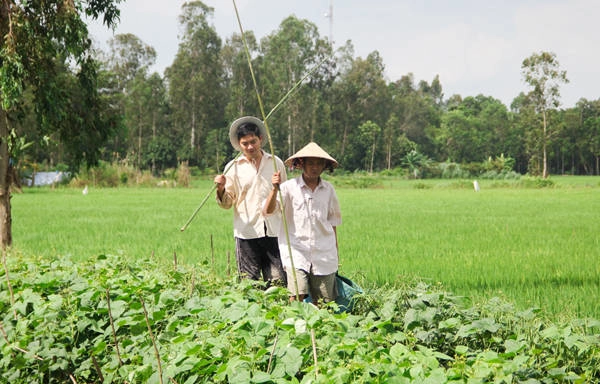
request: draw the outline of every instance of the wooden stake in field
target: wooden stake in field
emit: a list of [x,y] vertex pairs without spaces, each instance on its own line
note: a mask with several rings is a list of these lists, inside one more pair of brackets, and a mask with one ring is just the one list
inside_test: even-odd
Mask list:
[[15,306],[15,302],[14,295],[9,275],[9,272],[7,264],[6,251],[7,253],[5,246],[2,250],[2,263],[4,267],[5,272],[5,276],[10,296],[11,302],[11,306],[13,310],[14,319],[16,320],[18,319],[17,312]]
[[147,327],[154,351],[157,362],[158,373],[159,379],[160,384],[163,384],[163,377],[162,379],[163,374],[161,360],[158,348],[154,334],[153,334],[149,318],[144,299],[140,293],[139,297],[142,307]]
[[116,334],[116,330],[114,325],[114,321],[111,308],[110,292],[109,288],[106,288],[105,295],[106,295],[107,305],[107,309],[109,317],[110,324],[116,352],[119,364],[119,366],[122,366],[123,364],[120,353],[118,339]]

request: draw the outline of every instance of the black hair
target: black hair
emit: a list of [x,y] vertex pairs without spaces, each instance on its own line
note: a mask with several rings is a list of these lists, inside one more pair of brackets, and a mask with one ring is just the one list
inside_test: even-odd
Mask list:
[[240,124],[237,129],[237,135],[238,141],[243,137],[252,134],[258,137],[261,137],[261,131],[257,125],[251,122],[245,122],[247,123]]

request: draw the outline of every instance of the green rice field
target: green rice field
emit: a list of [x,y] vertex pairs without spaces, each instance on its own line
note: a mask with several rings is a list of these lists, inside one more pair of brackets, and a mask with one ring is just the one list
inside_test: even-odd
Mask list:
[[[600,317],[600,177],[554,177],[554,187],[538,188],[480,180],[481,192],[474,192],[470,181],[381,179],[372,188],[355,188],[336,183],[343,214],[343,224],[338,229],[341,265],[340,272],[360,282],[365,288],[407,284],[424,281],[478,302],[496,295],[514,303],[520,308],[538,307],[550,317]],[[97,189],[91,186],[87,195],[74,188],[34,188],[12,195],[13,251],[48,258],[69,254],[76,261],[100,254],[111,254],[133,259],[150,255],[167,263],[196,263],[221,275],[235,272],[232,231],[232,212],[217,208],[212,194],[185,232],[179,230],[213,187],[209,179],[196,181],[192,188],[131,188]]]

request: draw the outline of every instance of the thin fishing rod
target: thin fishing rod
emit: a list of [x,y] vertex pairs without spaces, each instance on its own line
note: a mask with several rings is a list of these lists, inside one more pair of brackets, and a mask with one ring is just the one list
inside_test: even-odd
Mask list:
[[[236,15],[248,63],[255,90],[268,139],[272,156],[275,171],[279,171],[275,157],[275,154],[267,121],[262,100],[254,73],[248,46],[235,0],[232,0]],[[278,194],[280,202],[280,206],[282,211],[282,219],[284,226],[285,233],[288,246],[288,250],[292,271],[292,275],[294,282],[296,300],[299,301],[299,290],[294,263],[292,255],[289,233],[287,222],[283,209],[283,197],[280,189],[278,187]]]
[[[274,154],[274,151],[269,129],[265,114],[263,102],[259,91],[254,72],[248,47],[238,11],[235,0],[233,0],[233,3],[236,14],[237,19],[240,30],[243,43],[251,76],[256,94],[261,114],[267,135],[271,153]],[[277,169],[277,165],[275,157],[273,155],[273,159],[274,169],[278,170]]]
[[326,61],[330,59],[330,56],[327,56],[324,58],[300,79],[273,108],[266,117],[265,120],[269,120],[268,119],[274,111],[278,109],[281,104],[283,104],[283,102],[287,100],[288,96],[295,91],[295,89],[299,86],[310,76]]
[[[244,46],[253,83],[256,93],[268,140],[270,146],[270,150],[274,155],[274,150],[268,126],[268,119],[306,79],[314,73],[329,57],[326,57],[316,65],[289,90],[284,96],[271,110],[269,114],[265,115],[264,106],[258,88],[252,65],[248,47],[236,4],[234,0],[233,3]],[[286,218],[282,211],[282,216],[290,259],[295,288],[295,299],[299,301],[299,290],[289,237],[289,232]],[[218,185],[214,184],[201,203],[196,209],[185,224],[180,229],[183,233],[206,202]],[[233,162],[242,154],[239,152],[229,166],[224,170],[223,174],[226,174],[233,164]],[[281,209],[283,209],[283,199],[280,189],[278,192]],[[274,169],[278,170],[275,157],[273,156]]]
[[[200,204],[193,213],[188,220],[180,229],[181,232],[185,231],[189,225],[193,220],[197,214],[204,205],[212,193],[217,187],[217,183],[214,183],[211,189],[204,198]],[[224,170],[223,174],[226,174],[233,165],[235,160],[241,155],[240,151],[234,158],[227,168]]]
[[[324,62],[329,58],[327,57],[324,59],[310,71],[305,74],[305,76],[296,83],[280,100],[271,110],[266,116],[265,121],[267,121],[270,117],[307,78],[312,75],[317,68]],[[196,209],[185,224],[180,228],[180,231],[185,231],[189,225],[194,219],[197,214],[206,202],[212,193],[216,188],[217,185],[215,183],[211,189],[204,198],[201,203]],[[232,162],[229,167],[224,170],[223,175],[227,173],[233,164]],[[241,154],[240,151],[233,160],[235,161]]]

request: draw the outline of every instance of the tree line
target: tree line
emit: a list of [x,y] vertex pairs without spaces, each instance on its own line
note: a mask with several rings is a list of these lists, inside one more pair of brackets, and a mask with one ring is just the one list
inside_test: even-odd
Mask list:
[[[544,176],[552,174],[600,175],[600,100],[580,99],[574,108],[560,109],[560,84],[569,82],[555,55],[547,52],[534,53],[523,61],[521,71],[529,89],[517,95],[509,106],[490,96],[445,95],[438,75],[429,81],[415,79],[411,72],[394,81],[386,80],[384,60],[375,50],[365,58],[355,57],[351,40],[335,50],[326,37],[321,37],[314,23],[291,16],[284,19],[276,30],[258,41],[252,31],[231,35],[223,41],[211,24],[213,9],[198,1],[183,4],[179,18],[181,33],[177,54],[162,76],[149,70],[156,60],[156,51],[132,34],[116,35],[110,40],[106,51],[95,49],[94,60],[98,76],[92,84],[81,83],[81,74],[74,73],[68,63],[57,58],[56,73],[61,80],[52,96],[69,100],[72,109],[67,113],[59,107],[49,127],[36,119],[39,105],[27,99],[15,124],[21,144],[15,156],[23,166],[66,164],[76,171],[80,165],[94,165],[94,161],[121,162],[158,174],[183,162],[208,172],[219,172],[235,154],[229,143],[228,128],[230,122],[243,115],[262,116],[248,61],[249,56],[264,108],[269,115],[268,124],[275,153],[284,159],[310,141],[315,141],[338,159],[345,171],[409,170],[414,177],[422,177],[428,163],[456,164],[475,173],[495,168],[525,174]],[[92,104],[86,100],[85,86],[95,87],[99,96]],[[276,110],[271,110],[307,73],[311,73]],[[45,107],[51,111],[59,101],[48,97]]]

